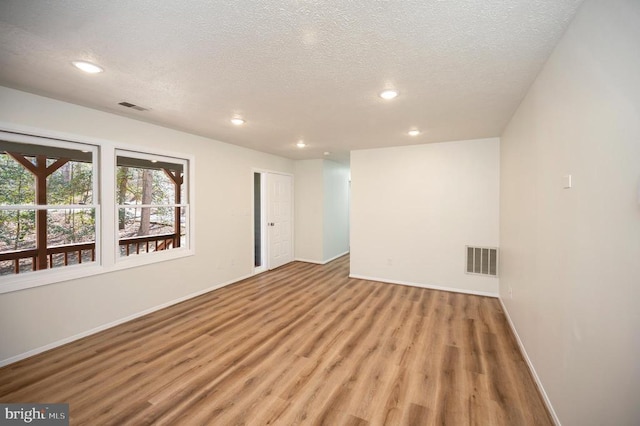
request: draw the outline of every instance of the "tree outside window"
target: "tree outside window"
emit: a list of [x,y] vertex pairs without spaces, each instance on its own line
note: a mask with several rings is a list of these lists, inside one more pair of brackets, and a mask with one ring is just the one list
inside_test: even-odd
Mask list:
[[58,147],[0,141],[0,275],[15,274],[91,262],[95,261],[96,207],[93,200],[94,188],[94,174],[93,153],[83,145],[66,144],[65,147]]
[[147,155],[136,156],[125,151],[120,153],[117,157],[116,186],[117,190],[119,253],[121,257],[177,248],[185,245],[187,208],[184,175],[185,163],[172,159],[156,159]]
[[[136,151],[121,148],[109,141],[77,142],[0,130],[0,293],[9,292],[130,267],[140,266],[193,255],[192,211],[190,201],[189,179],[194,159],[188,156]],[[111,176],[112,182],[104,181],[104,176]]]

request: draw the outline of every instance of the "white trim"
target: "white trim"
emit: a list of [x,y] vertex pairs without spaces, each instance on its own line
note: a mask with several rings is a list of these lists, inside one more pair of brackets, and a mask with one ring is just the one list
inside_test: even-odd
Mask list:
[[101,159],[102,165],[101,172],[100,191],[103,208],[102,210],[104,223],[113,224],[101,229],[101,235],[104,249],[102,252],[102,265],[106,268],[111,268],[116,265],[117,251],[119,248],[118,228],[117,224],[118,212],[115,207],[116,201],[117,183],[116,179],[117,175],[117,170],[115,148],[111,143],[101,145]]
[[121,256],[117,255],[117,260],[115,264],[110,266],[107,272],[120,270],[151,264],[169,261],[185,257],[193,256],[193,252],[189,248],[183,247],[165,250],[154,252],[145,252],[128,256]]
[[64,142],[70,142],[88,145],[93,145],[112,144],[112,142],[100,138],[80,136],[74,134],[47,129],[45,130],[41,128],[21,125],[13,123],[4,122],[0,122],[0,131],[4,131],[29,137],[34,137],[51,139],[55,139]]
[[[110,205],[114,206],[112,210],[113,215],[113,244],[112,248],[113,264],[105,263],[111,270],[115,270],[151,264],[195,254],[194,244],[195,238],[194,220],[195,208],[195,197],[194,180],[190,178],[195,176],[195,157],[190,154],[184,154],[125,144],[118,142],[112,142],[109,153],[113,155],[113,165],[109,170],[114,173],[111,177],[112,186],[106,184],[103,188],[103,195],[108,194],[109,198],[113,200],[113,204],[104,203],[105,206]],[[144,159],[150,160],[155,158],[170,162],[183,165],[183,185],[187,184],[187,204],[143,204],[120,205],[115,203],[117,188],[116,176],[117,170],[117,160],[118,156]],[[156,208],[163,207],[178,207],[186,209],[186,242],[185,247],[157,252],[146,253],[133,256],[120,257],[119,232],[115,220],[118,216],[118,210],[122,208],[141,208],[144,207]],[[175,231],[180,235],[180,230]]]
[[[184,172],[184,168],[187,165],[185,159],[181,155],[174,156],[158,155],[150,153],[148,149],[133,150],[128,148],[116,148],[116,157],[131,158],[151,161],[153,163],[159,161],[157,160],[167,163],[183,166],[183,174]],[[117,158],[116,159],[116,165],[117,163]]]
[[[195,233],[195,179],[196,167],[194,155],[135,145],[121,142],[71,134],[19,125],[0,121],[0,135],[5,132],[8,140],[22,143],[47,145],[47,141],[54,142],[56,146],[77,149],[77,145],[82,145],[93,152],[94,192],[94,204],[86,205],[30,205],[26,208],[35,210],[72,208],[76,209],[96,209],[96,226],[95,245],[96,261],[86,265],[77,265],[32,272],[14,275],[4,275],[0,277],[0,294],[30,288],[106,273],[131,267],[141,266],[194,255],[196,242]],[[173,206],[187,209],[186,216],[187,233],[185,246],[178,249],[167,250],[162,253],[156,252],[148,256],[132,256],[126,259],[119,256],[118,232],[116,222],[118,208],[115,203],[116,163],[118,152],[140,156],[148,155],[173,161],[180,161],[184,168],[184,176],[187,187],[187,203]],[[145,206],[139,205],[127,205],[122,208],[140,208]],[[156,205],[163,208],[168,205]]]
[[38,131],[27,134],[17,130],[12,130],[4,123],[0,122],[0,138],[5,140],[22,144],[61,147],[67,149],[91,152],[92,188],[92,204],[75,204],[41,205],[35,204],[2,206],[0,210],[33,210],[37,211],[58,210],[95,210],[94,239],[95,261],[82,264],[70,265],[60,268],[50,268],[40,271],[31,271],[18,274],[9,274],[0,276],[0,294],[31,288],[103,273],[101,242],[101,233],[104,225],[102,212],[101,193],[98,189],[101,171],[100,154],[101,145],[97,143],[90,143],[85,140],[73,140],[66,138],[47,136],[46,132]]
[[304,262],[306,263],[310,263],[314,264],[323,265],[325,262],[315,260],[300,258],[295,258],[294,261]]
[[405,281],[399,280],[392,280],[384,278],[371,277],[354,274],[350,274],[349,277],[351,278],[367,280],[393,284],[405,285],[429,289],[437,290],[460,293],[482,296],[495,298],[499,298],[498,293],[478,291],[449,287],[437,286],[419,283]]
[[508,323],[515,337],[523,357],[524,358],[532,376],[542,397],[555,425],[561,426],[560,421],[555,411],[539,377],[519,335],[516,330],[514,323],[512,321],[508,311],[501,297],[498,297]]
[[119,209],[124,208],[158,208],[167,207],[171,208],[180,207],[187,207],[190,205],[186,204],[123,204],[115,206]]
[[295,258],[294,261],[298,261],[307,263],[311,263],[315,264],[324,265],[333,261],[350,253],[348,252],[350,251],[346,251],[344,252],[324,261],[320,261],[302,258]]
[[331,258],[324,261],[323,264],[326,264],[346,255],[350,253],[350,251],[348,250]]
[[[22,273],[15,275],[4,275],[3,277],[12,277],[8,280],[0,285],[0,294],[23,290],[27,289],[60,282],[102,274],[106,272],[104,268],[96,261],[88,263],[69,265],[64,267],[48,269],[39,271],[31,271]],[[96,252],[96,260],[98,258]]]
[[[153,147],[141,146],[117,141],[113,141],[108,143],[114,148],[114,170],[117,166],[117,156],[121,153],[145,155],[144,154],[159,158],[163,157],[167,159],[167,162],[182,162],[183,166],[188,162],[187,167],[191,168],[195,160],[195,155],[182,153],[170,150],[160,149]],[[187,170],[184,174],[185,177],[191,172]],[[189,204],[191,204],[191,199],[189,199]]]
[[266,211],[264,216],[266,222],[269,222],[269,205],[270,201],[269,194],[269,175],[285,176],[291,178],[290,197],[291,202],[290,206],[291,248],[290,247],[291,255],[290,260],[282,264],[274,267],[271,263],[270,243],[271,245],[269,227],[265,226],[266,238],[266,246],[265,263],[267,270],[272,270],[291,262],[295,261],[295,186],[295,177],[293,173],[279,172],[263,172],[262,174],[265,178],[265,187],[260,189],[264,189],[263,195],[265,195],[264,200]]
[[215,285],[205,289],[173,300],[125,317],[74,335],[25,352],[0,361],[0,367],[5,366],[24,359],[55,348],[105,330],[122,324],[157,311],[185,301],[202,295],[215,290],[235,283],[251,277],[253,275],[249,274],[220,284]]
[[260,174],[269,173],[283,175],[294,177],[294,173],[284,172],[275,170],[260,168],[252,167],[251,169],[253,173],[262,173]]
[[[73,150],[79,150],[77,144],[81,145],[85,147],[87,151],[92,153],[92,163],[95,163],[95,159],[98,155],[98,151],[99,143],[90,143],[83,140],[72,138],[52,136],[47,136],[46,133],[36,132],[25,132],[18,130],[11,130],[5,126],[6,123],[0,122],[0,133],[6,134],[9,141],[25,144],[34,145],[43,145],[43,143],[54,141],[57,147]],[[46,138],[46,141],[41,140]]]

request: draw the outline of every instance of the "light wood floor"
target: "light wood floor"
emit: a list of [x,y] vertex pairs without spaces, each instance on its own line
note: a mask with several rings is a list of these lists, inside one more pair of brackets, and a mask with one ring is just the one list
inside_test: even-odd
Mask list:
[[156,312],[133,321],[0,369],[0,402],[69,402],[72,425],[205,425],[321,424],[332,425],[543,425],[552,424],[506,322],[497,299],[400,286],[348,278],[348,256],[324,266],[295,263]]

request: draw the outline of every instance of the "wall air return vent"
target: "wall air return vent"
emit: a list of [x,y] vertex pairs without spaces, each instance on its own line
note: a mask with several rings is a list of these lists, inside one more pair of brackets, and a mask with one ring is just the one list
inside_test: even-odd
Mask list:
[[466,246],[466,273],[493,276],[497,276],[498,266],[498,248],[484,247]]
[[139,106],[129,102],[124,101],[117,104],[128,108],[130,108],[139,111],[148,111],[151,109]]

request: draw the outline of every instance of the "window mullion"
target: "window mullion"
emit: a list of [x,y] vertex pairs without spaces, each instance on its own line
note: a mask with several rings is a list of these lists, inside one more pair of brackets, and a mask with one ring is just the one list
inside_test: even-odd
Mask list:
[[116,220],[117,213],[115,189],[116,185],[116,150],[111,144],[104,144],[101,148],[101,160],[99,166],[100,183],[101,189],[100,193],[101,215],[100,219],[101,227],[99,234],[100,244],[103,266],[109,268],[114,266],[116,261],[116,251],[118,246]]
[[[147,148],[124,146],[105,140],[85,141],[71,137],[67,140],[48,139],[46,134],[35,136],[0,131],[0,150],[4,156],[15,151],[29,157],[28,164],[18,161],[24,168],[41,170],[42,177],[56,176],[54,191],[61,191],[65,182],[76,175],[74,163],[92,164],[91,168],[81,166],[78,177],[85,187],[91,169],[92,185],[82,190],[83,198],[64,196],[62,191],[48,202],[44,197],[22,197],[15,200],[32,204],[0,205],[0,213],[4,216],[16,216],[18,225],[27,224],[19,229],[33,233],[34,216],[45,213],[59,222],[70,214],[73,228],[72,243],[53,246],[45,245],[48,262],[65,268],[37,268],[27,271],[17,264],[18,272],[1,277],[0,293],[38,286],[186,256],[193,255],[193,216],[194,188],[192,183],[194,157],[176,153],[149,154]],[[163,196],[159,198],[145,197],[145,204],[123,204],[118,198],[118,167],[140,168],[160,171],[175,185],[173,189],[164,180],[160,186]],[[135,240],[133,244],[144,244],[146,253],[155,252],[152,256],[122,258],[120,252],[119,209],[156,209],[152,217],[154,229],[144,230],[139,237],[124,235],[123,240]],[[76,217],[80,217],[80,225],[85,226],[83,210],[93,210],[95,245],[90,242],[75,243]],[[12,253],[3,247],[2,262],[26,259],[20,247]],[[92,245],[91,261],[84,260],[81,246]],[[77,257],[77,264],[71,261],[66,269],[68,252]],[[52,231],[53,238],[63,240],[62,231]],[[40,189],[48,188],[46,179],[41,179]],[[83,229],[80,238],[87,239],[87,231]],[[64,163],[73,162],[70,173]],[[20,211],[29,211],[29,215],[21,216]],[[166,238],[162,241],[163,234],[155,231],[165,231]],[[167,222],[173,213],[172,226]],[[39,226],[49,232],[53,228]],[[152,204],[154,200],[168,203]],[[87,204],[73,204],[83,201]],[[3,183],[12,182],[8,178]],[[122,165],[120,155],[125,161]]]

